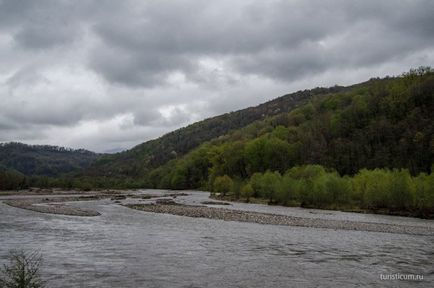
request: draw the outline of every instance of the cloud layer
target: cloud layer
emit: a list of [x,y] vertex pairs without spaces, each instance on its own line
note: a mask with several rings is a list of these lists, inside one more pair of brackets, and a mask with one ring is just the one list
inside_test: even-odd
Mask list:
[[113,151],[127,148],[203,118],[249,106],[298,89],[353,83],[372,77],[397,74],[420,65],[434,65],[434,2],[429,0],[401,1],[279,1],[275,0],[205,1],[181,0],[130,1],[0,0],[0,130],[0,141],[17,141],[81,147],[98,151]]

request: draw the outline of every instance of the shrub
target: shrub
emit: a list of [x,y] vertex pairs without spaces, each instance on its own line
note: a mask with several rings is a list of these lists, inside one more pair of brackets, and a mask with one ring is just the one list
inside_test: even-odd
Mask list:
[[391,208],[403,210],[409,209],[413,207],[414,185],[408,170],[393,170],[391,173],[388,192],[389,192],[389,205]]
[[233,185],[233,181],[232,180],[229,176],[225,175],[224,176],[220,176],[215,178],[213,185],[213,189],[215,192],[219,192],[222,193],[222,196],[225,196],[231,189]]
[[248,202],[250,201],[250,197],[252,197],[254,192],[251,184],[249,183],[248,183],[244,185],[241,190],[241,196],[245,198],[246,198],[246,202]]
[[356,188],[362,196],[362,205],[367,208],[372,209],[387,208],[389,201],[389,192],[390,183],[389,185],[391,173],[387,170],[383,169],[368,170],[364,169],[359,172],[355,177]]
[[338,206],[343,204],[348,203],[350,198],[351,184],[349,179],[345,177],[341,177],[336,173],[329,173],[325,182],[325,186],[327,191],[327,197],[329,200],[328,202],[335,204]]
[[9,264],[5,265],[1,271],[0,280],[0,287],[15,288],[40,288],[44,287],[45,283],[41,278],[39,269],[42,262],[42,257],[39,253],[35,252],[31,253],[26,253],[23,251],[16,251],[14,250],[9,253]]
[[276,200],[284,205],[287,205],[289,201],[295,200],[297,196],[297,194],[296,196],[298,181],[286,175],[284,176],[283,176],[280,182],[277,186],[276,196]]

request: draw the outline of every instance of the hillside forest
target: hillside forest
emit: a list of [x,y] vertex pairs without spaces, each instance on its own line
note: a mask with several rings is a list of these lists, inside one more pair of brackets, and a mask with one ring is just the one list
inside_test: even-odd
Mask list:
[[[188,137],[181,137],[189,126],[169,135],[178,135],[182,141],[173,141],[171,146],[164,150],[167,155],[158,157],[150,152],[150,144],[145,143],[123,153],[100,157],[89,166],[75,173],[54,178],[32,179],[17,172],[2,170],[1,179],[14,177],[6,188],[3,179],[0,189],[21,187],[30,185],[93,188],[139,188],[190,189],[212,191],[216,197],[247,201],[265,201],[270,204],[349,210],[366,210],[426,217],[434,217],[434,177],[433,171],[434,143],[434,71],[427,66],[409,71],[398,77],[374,78],[366,82],[348,87],[339,87],[301,94],[308,95],[284,111],[279,111],[263,117],[252,117],[238,125],[228,126],[224,120],[218,122],[225,128],[218,132],[208,129],[207,125],[195,125],[200,138],[190,137],[193,144],[187,145]],[[178,142],[184,143],[185,149],[175,146]],[[213,131],[211,135],[205,137],[207,131]],[[162,141],[167,135],[153,142]]]

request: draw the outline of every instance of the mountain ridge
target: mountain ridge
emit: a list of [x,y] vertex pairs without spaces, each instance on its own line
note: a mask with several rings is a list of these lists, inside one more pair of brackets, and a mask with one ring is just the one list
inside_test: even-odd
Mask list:
[[101,155],[91,151],[83,149],[75,149],[50,145],[31,145],[18,142],[4,142],[0,144],[0,165],[6,169],[15,170],[27,176],[45,176],[56,177],[66,173],[70,173],[82,169],[86,167]]
[[[278,97],[258,105],[226,113],[205,119],[175,130],[155,139],[144,142],[128,150],[104,156],[99,159],[88,168],[84,173],[88,176],[105,176],[109,177],[113,176],[112,170],[116,170],[120,174],[127,177],[135,177],[142,173],[144,173],[184,154],[203,143],[210,140],[246,126],[254,122],[273,116],[286,113],[297,107],[306,103],[314,97],[347,90],[360,83],[346,87],[337,85],[327,88],[319,87],[307,90],[301,90]],[[119,168],[122,162],[129,162],[129,165]]]

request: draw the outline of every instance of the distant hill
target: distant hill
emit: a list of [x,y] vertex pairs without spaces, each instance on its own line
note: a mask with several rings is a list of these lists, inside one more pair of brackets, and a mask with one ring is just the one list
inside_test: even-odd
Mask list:
[[347,87],[336,86],[329,88],[317,88],[309,90],[300,91],[280,97],[257,106],[248,108],[214,117],[200,121],[188,126],[169,133],[157,139],[145,142],[129,150],[114,154],[107,155],[99,159],[84,171],[84,175],[88,176],[127,177],[140,177],[153,169],[158,167],[166,163],[170,160],[179,158],[200,145],[205,142],[246,126],[256,121],[265,119],[276,115],[285,114],[299,106],[307,103],[315,97],[322,96],[347,90]]
[[17,171],[27,176],[57,176],[79,170],[87,167],[100,156],[99,154],[82,149],[77,149],[77,150],[55,146],[43,145],[29,145],[21,143],[12,142],[10,143],[0,143],[0,166],[4,169],[8,169]]

